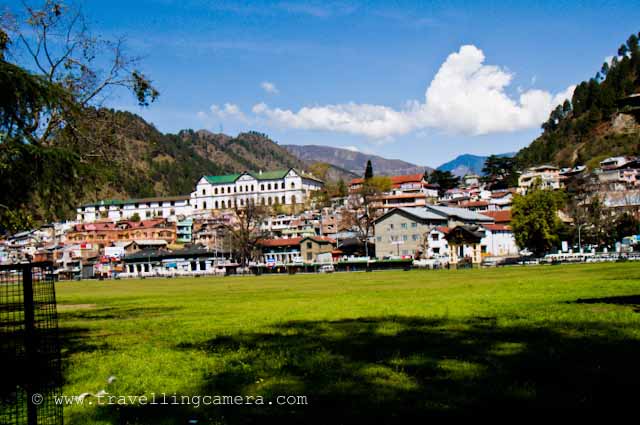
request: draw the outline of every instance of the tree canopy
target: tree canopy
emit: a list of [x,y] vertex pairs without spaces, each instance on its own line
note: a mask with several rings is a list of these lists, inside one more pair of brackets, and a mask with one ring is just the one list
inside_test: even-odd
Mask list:
[[524,195],[516,195],[513,200],[512,213],[512,224],[514,235],[517,245],[521,248],[526,248],[538,256],[545,254],[558,244],[563,225],[558,216],[558,212],[562,207],[564,203],[562,192],[542,189],[535,185]]

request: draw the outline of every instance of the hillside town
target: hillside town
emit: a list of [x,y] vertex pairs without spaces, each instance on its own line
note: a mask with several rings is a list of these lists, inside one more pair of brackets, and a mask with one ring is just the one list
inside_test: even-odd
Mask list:
[[[526,248],[518,246],[511,223],[513,197],[524,196],[534,187],[545,190],[565,191],[578,179],[587,192],[582,202],[587,204],[598,198],[611,214],[626,212],[640,219],[640,158],[622,156],[603,159],[594,171],[584,166],[566,168],[544,165],[528,168],[519,174],[517,187],[494,189],[485,177],[466,174],[455,187],[444,190],[436,183],[429,182],[429,173],[375,177],[386,181],[386,187],[372,193],[363,192],[367,177],[350,180],[346,196],[323,199],[317,195],[324,192],[324,182],[310,173],[295,169],[262,171],[201,177],[189,195],[121,200],[109,199],[77,206],[76,220],[52,223],[11,235],[0,241],[0,263],[53,261],[58,279],[115,278],[163,275],[167,276],[246,273],[345,271],[411,267],[450,268],[515,264],[528,254]],[[632,252],[638,248],[638,235],[628,234],[612,246],[570,246],[565,240],[546,255],[546,260],[589,261],[636,257]],[[557,216],[568,226],[576,226],[575,219],[560,209]],[[233,238],[237,232],[251,233],[244,239]],[[254,211],[253,217],[246,219],[248,210]]]

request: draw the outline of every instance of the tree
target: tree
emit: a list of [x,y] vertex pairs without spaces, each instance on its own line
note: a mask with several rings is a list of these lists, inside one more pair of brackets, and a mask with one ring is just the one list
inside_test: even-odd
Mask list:
[[517,164],[515,158],[501,156],[491,155],[486,160],[482,170],[484,175],[483,179],[491,189],[504,189],[517,186],[518,180]]
[[640,222],[633,215],[628,212],[624,212],[617,217],[615,221],[615,240],[619,241],[620,240],[625,237],[640,234]]
[[365,256],[369,255],[368,249],[369,239],[373,233],[375,220],[381,216],[383,212],[378,203],[380,196],[391,189],[392,183],[390,178],[382,176],[378,176],[365,180],[360,189],[350,197],[349,207],[345,213],[343,219],[346,224],[357,228],[361,240],[364,244],[365,248]]
[[449,171],[434,170],[430,173],[428,178],[428,182],[432,184],[437,184],[439,187],[439,195],[441,196],[448,190],[457,187],[461,178],[455,176]]
[[541,189],[537,184],[532,189],[525,195],[516,195],[513,200],[512,213],[512,225],[516,242],[519,247],[528,249],[538,256],[545,254],[560,241],[558,235],[561,230],[562,224],[557,214],[563,203],[562,192]]
[[365,180],[370,179],[373,177],[373,170],[371,160],[368,160],[366,166],[364,177]]
[[232,250],[239,260],[241,265],[245,267],[252,258],[256,247],[259,241],[267,236],[266,232],[261,229],[261,225],[268,215],[268,209],[263,206],[256,205],[252,202],[249,203],[243,207],[236,205],[233,210],[234,219],[229,223],[224,225],[224,229]]
[[139,222],[141,221],[141,217],[140,217],[139,213],[136,212],[131,216],[130,221],[135,222]]
[[[99,108],[106,97],[116,89],[125,88],[131,90],[141,105],[147,105],[158,97],[158,93],[147,78],[135,66],[139,60],[126,55],[123,40],[105,41],[90,34],[79,9],[65,6],[59,1],[47,0],[38,8],[25,4],[22,12],[5,15],[0,30],[0,53],[2,72],[2,105],[0,133],[3,137],[0,155],[0,168],[7,193],[21,193],[20,202],[6,206],[12,217],[24,217],[23,224],[15,223],[19,228],[28,226],[26,218],[34,213],[39,221],[63,217],[83,191],[99,185],[99,170],[109,158],[109,150],[115,139],[113,126],[100,122],[105,115],[99,113]],[[6,61],[6,57],[21,58],[20,66]],[[24,175],[25,166],[33,172]],[[31,180],[27,186],[22,183],[26,180]]]

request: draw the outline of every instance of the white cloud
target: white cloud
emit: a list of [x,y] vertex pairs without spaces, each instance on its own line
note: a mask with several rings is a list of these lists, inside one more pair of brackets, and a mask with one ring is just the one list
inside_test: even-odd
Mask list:
[[354,152],[360,152],[360,149],[358,147],[354,146],[344,146],[344,149]]
[[[513,79],[513,74],[503,67],[485,64],[485,57],[483,51],[472,45],[464,45],[456,52],[450,54],[441,66],[426,90],[423,101],[407,101],[403,108],[397,109],[387,106],[351,102],[342,104],[306,106],[296,111],[269,106],[264,103],[255,104],[252,109],[254,116],[249,120],[236,105],[227,103],[222,107],[212,104],[210,114],[199,113],[219,119],[233,119],[245,122],[261,121],[266,124],[295,129],[339,132],[366,136],[378,143],[392,141],[393,137],[427,129],[433,129],[445,132],[469,135],[480,135],[503,132],[510,132],[537,127],[548,118],[550,111],[572,95],[575,86],[568,87],[565,91],[555,94],[540,89],[518,90],[516,96],[508,95],[507,90]],[[265,91],[277,93],[277,88],[272,83],[264,82],[260,85]]]
[[277,94],[280,92],[279,91],[275,84],[271,82],[265,81],[260,84],[260,85],[263,90],[268,93],[273,94]]
[[200,111],[197,113],[197,117],[204,122],[207,127],[210,127],[222,121],[236,121],[244,123],[248,123],[249,119],[240,109],[238,106],[232,103],[225,103],[224,105],[220,106],[216,104],[211,105],[208,112]]
[[363,135],[377,140],[405,134],[419,129],[432,128],[447,132],[477,135],[500,132],[510,132],[539,126],[555,106],[571,96],[574,86],[556,95],[546,91],[535,89],[524,91],[515,99],[506,92],[513,79],[513,74],[499,66],[484,64],[485,59],[484,52],[472,45],[464,45],[459,51],[449,55],[436,74],[426,91],[424,102],[409,101],[404,108],[398,110],[382,105],[351,103],[303,107],[297,111],[270,107],[262,102],[253,107],[254,114],[266,119],[273,124],[289,128],[331,131]]

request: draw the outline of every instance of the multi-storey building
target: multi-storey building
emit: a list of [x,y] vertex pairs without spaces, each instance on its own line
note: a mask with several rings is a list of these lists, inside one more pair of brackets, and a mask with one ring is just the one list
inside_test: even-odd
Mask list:
[[550,165],[542,165],[540,166],[530,168],[519,177],[519,183],[518,192],[525,195],[528,190],[534,183],[539,182],[541,189],[560,189],[562,186],[560,171],[557,167]]
[[161,219],[145,220],[139,222],[131,221],[109,222],[83,223],[75,225],[73,229],[67,234],[67,242],[73,244],[94,244],[100,249],[118,242],[122,242],[138,240],[163,240],[170,244],[176,242],[176,225],[160,218]]
[[322,189],[323,182],[314,177],[292,169],[265,172],[232,174],[217,176],[204,176],[197,182],[195,191],[191,195],[191,204],[196,212],[211,210],[222,210],[236,207],[243,207],[249,204],[273,206],[278,205],[288,206],[302,204],[309,199],[312,192]]
[[140,219],[150,219],[158,217],[174,219],[178,216],[190,216],[193,209],[189,201],[190,196],[174,196],[172,197],[162,197],[122,200],[105,200],[94,203],[85,204],[77,208],[77,221],[84,222],[91,222],[102,219],[121,220],[128,220],[137,215]]
[[398,255],[413,255],[417,252],[423,252],[429,241],[426,240],[433,229],[437,227],[453,227],[468,224],[489,224],[494,222],[493,218],[462,208],[457,208],[427,205],[421,208],[396,208],[386,213],[375,221],[376,254],[378,257]]

